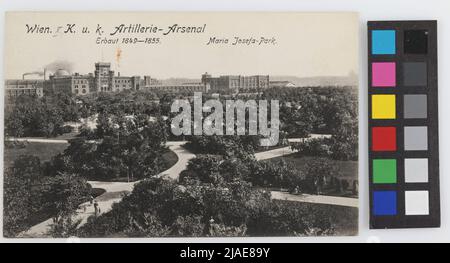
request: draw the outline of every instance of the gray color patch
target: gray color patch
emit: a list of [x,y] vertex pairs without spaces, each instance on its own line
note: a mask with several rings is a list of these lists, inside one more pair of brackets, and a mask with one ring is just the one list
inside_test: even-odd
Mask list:
[[404,118],[407,119],[420,119],[427,118],[427,95],[404,95]]
[[429,181],[428,176],[428,159],[426,158],[409,158],[411,159],[406,158],[404,163],[405,169],[405,182],[408,183],[426,183]]
[[405,127],[404,130],[404,147],[406,151],[415,151],[428,150],[427,126],[418,126],[416,127]]
[[407,62],[403,64],[404,81],[404,85],[407,86],[427,86],[427,64],[424,62]]

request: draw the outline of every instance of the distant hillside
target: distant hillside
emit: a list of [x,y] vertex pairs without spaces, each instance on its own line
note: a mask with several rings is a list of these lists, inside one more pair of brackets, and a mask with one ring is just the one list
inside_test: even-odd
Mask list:
[[[308,77],[302,78],[294,76],[270,76],[270,81],[288,81],[294,84],[299,87],[318,86],[354,86],[358,85],[358,78],[355,73],[354,75],[344,76],[335,76],[313,77]],[[178,85],[188,83],[198,83],[202,81],[200,79],[180,78],[170,78],[161,80],[163,85]]]
[[335,76],[315,77],[311,77],[301,78],[293,76],[270,76],[270,80],[277,81],[289,81],[299,87],[318,86],[354,86],[358,85],[358,79],[356,75],[354,76]]

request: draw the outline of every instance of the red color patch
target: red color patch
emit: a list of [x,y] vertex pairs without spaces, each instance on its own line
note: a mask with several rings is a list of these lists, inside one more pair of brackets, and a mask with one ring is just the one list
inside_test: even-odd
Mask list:
[[372,130],[372,150],[375,151],[396,151],[397,149],[396,131],[396,127],[373,127]]

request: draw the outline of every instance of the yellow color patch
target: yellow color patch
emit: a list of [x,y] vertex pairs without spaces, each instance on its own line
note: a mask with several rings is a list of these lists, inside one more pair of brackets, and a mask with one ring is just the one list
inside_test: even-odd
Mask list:
[[372,95],[372,119],[395,119],[396,117],[396,96],[394,95]]

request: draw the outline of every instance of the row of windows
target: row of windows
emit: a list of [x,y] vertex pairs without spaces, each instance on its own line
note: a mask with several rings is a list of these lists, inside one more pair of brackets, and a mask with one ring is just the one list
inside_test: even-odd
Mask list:
[[40,90],[31,89],[28,89],[24,90],[8,90],[9,93],[23,94],[28,93],[26,94],[33,93],[40,93]]
[[[86,89],[82,89],[81,93],[84,94],[86,94],[87,90],[86,92]],[[77,89],[75,89],[75,94],[79,94],[79,90]]]
[[42,95],[42,92],[39,90],[33,90],[27,89],[29,90],[9,90],[7,94],[10,96],[18,96],[22,94],[32,95],[33,94]]
[[[31,85],[30,86],[26,86],[20,85],[18,86],[17,87],[17,88],[22,89],[36,89],[36,87]],[[15,84],[14,86],[6,86],[10,88],[15,88]]]
[[[79,85],[75,85],[75,89],[79,88]],[[80,87],[85,88],[86,88],[86,85],[83,85]]]
[[117,83],[131,83],[131,80],[121,79],[117,80],[114,81]]
[[88,83],[88,80],[74,80],[73,82],[76,84],[83,84],[84,82],[84,84]]

